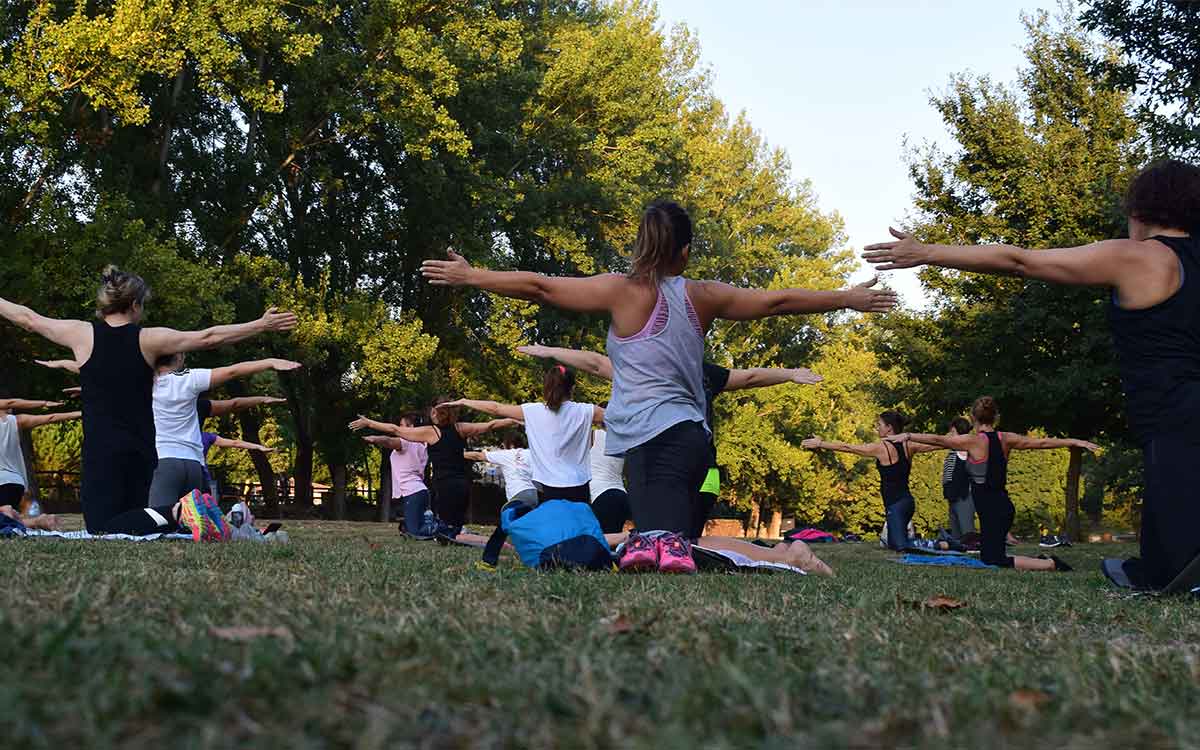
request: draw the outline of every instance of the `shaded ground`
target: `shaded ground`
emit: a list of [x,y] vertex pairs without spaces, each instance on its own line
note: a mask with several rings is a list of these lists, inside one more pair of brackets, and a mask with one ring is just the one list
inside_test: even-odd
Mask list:
[[[1062,552],[1081,571],[1070,575],[932,569],[898,566],[873,545],[821,547],[838,579],[776,575],[689,577],[535,574],[506,558],[498,575],[474,571],[475,551],[400,540],[391,525],[288,523],[290,546],[90,543],[31,540],[0,542],[0,563],[10,574],[0,609],[5,677],[0,682],[0,736],[5,747],[632,747],[994,747],[1200,747],[1200,603],[1128,597],[1111,591],[1096,568],[1100,557],[1127,553],[1126,545],[1083,545]],[[969,605],[950,614],[909,605],[938,594],[959,598]]]

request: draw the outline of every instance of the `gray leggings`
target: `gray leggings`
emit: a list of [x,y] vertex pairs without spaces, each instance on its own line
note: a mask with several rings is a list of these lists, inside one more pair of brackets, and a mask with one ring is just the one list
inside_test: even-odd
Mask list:
[[209,487],[205,478],[202,464],[196,461],[176,458],[161,458],[158,462],[150,488],[149,507],[171,507],[182,497],[193,490],[208,491]]
[[949,529],[952,536],[956,538],[960,538],[967,533],[975,531],[975,516],[976,512],[973,498],[969,494],[965,497],[954,501],[949,501]]

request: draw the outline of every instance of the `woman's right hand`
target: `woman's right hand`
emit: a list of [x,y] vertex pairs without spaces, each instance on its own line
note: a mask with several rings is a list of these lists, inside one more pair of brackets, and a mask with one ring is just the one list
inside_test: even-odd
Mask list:
[[273,370],[281,372],[292,371],[302,367],[301,363],[289,360],[281,359],[271,359],[271,366]]
[[373,421],[361,415],[357,418],[348,424],[349,429],[355,432],[371,428]]
[[298,323],[298,318],[296,314],[291,312],[280,312],[277,308],[272,307],[265,312],[260,319],[264,329],[268,331],[288,331],[294,329]]
[[885,313],[891,311],[898,303],[898,296],[896,292],[885,287],[878,289],[873,288],[880,278],[876,276],[871,279],[851,287],[846,292],[848,298],[846,307],[863,313]]

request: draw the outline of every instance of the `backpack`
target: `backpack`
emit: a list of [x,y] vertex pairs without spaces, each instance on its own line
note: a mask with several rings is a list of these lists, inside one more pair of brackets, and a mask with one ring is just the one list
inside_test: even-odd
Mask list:
[[520,502],[509,503],[501,511],[500,523],[485,547],[483,558],[485,565],[497,566],[500,551],[506,539],[511,542],[522,562],[530,568],[545,570],[556,569],[611,570],[613,565],[611,553],[598,521],[589,504],[564,500],[548,500],[532,508]]

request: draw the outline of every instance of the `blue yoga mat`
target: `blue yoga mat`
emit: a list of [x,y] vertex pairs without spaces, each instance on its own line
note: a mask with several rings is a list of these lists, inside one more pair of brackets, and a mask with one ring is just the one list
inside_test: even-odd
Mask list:
[[905,554],[894,562],[909,565],[924,565],[950,567],[985,568],[991,568],[996,567],[984,563],[976,558],[964,555],[927,555]]

